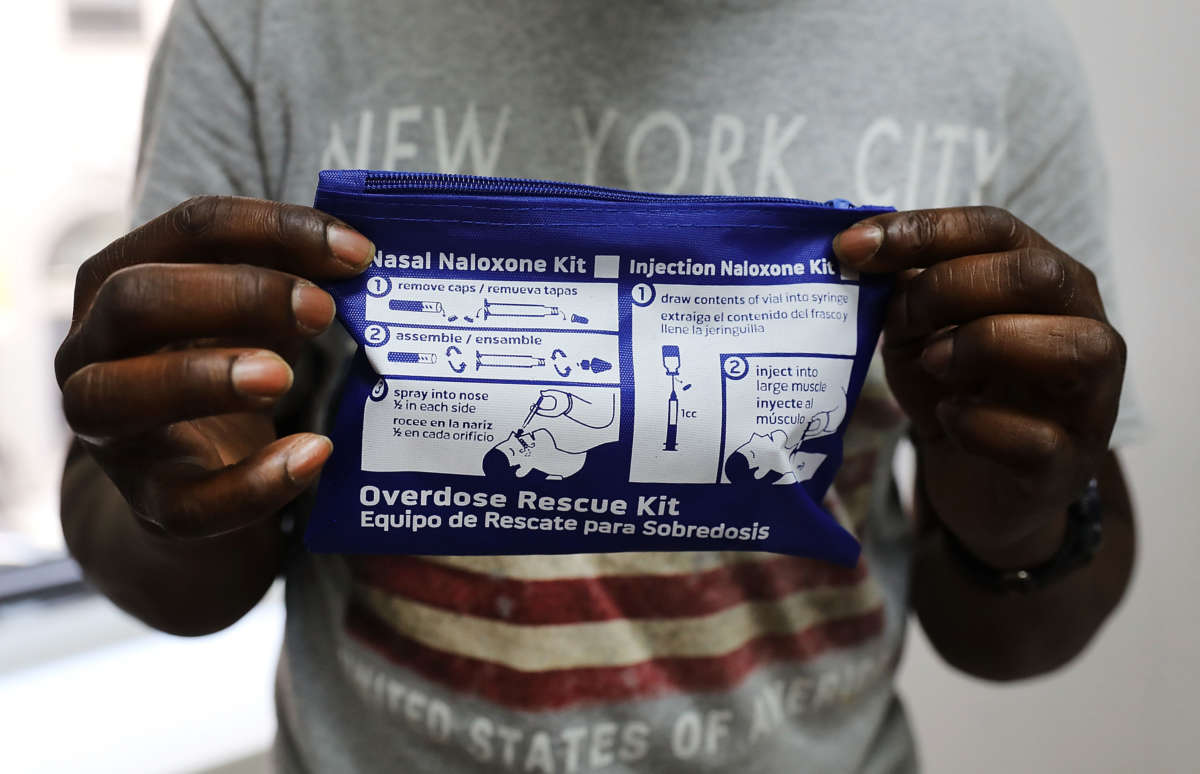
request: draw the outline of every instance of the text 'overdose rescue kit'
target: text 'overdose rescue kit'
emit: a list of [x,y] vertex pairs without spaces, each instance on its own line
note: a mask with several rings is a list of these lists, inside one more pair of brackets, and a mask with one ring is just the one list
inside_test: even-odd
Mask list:
[[436,174],[352,170],[321,172],[315,206],[353,226],[374,242],[378,252],[364,275],[325,286],[336,299],[339,317],[359,345],[333,419],[334,455],[324,469],[305,538],[312,551],[468,555],[684,550],[757,550],[802,555],[853,565],[860,546],[820,505],[842,459],[842,435],[875,349],[892,280],[841,270],[830,249],[834,234],[865,217],[889,210],[787,199],[647,194],[560,183]]

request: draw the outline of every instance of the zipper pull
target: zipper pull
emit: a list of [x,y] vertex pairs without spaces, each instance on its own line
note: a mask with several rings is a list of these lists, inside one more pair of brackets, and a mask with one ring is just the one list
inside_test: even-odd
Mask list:
[[825,202],[825,205],[837,209],[856,209],[856,206],[846,199],[836,198]]

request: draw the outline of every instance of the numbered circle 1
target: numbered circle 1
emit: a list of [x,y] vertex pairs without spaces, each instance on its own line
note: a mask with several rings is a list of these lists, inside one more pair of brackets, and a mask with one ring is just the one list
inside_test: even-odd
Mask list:
[[370,394],[370,398],[374,401],[382,401],[388,396],[388,382],[384,379],[380,379],[373,387]]
[[366,327],[364,331],[364,339],[368,345],[377,347],[386,344],[390,337],[390,332],[388,328],[382,325],[376,324],[371,324]]
[[645,283],[640,283],[631,288],[631,299],[634,304],[643,307],[647,306],[652,303],[656,295],[656,292],[653,285]]
[[387,295],[391,289],[391,283],[388,277],[381,276],[372,276],[367,281],[366,289],[369,294],[376,297],[381,297]]
[[739,380],[745,377],[748,372],[748,362],[743,356],[727,356],[723,362],[723,372],[726,377],[731,380]]

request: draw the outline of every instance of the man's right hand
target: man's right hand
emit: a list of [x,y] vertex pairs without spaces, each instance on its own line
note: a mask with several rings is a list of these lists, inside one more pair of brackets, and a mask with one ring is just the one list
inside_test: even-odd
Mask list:
[[375,250],[368,240],[338,220],[310,208],[245,198],[201,197],[189,200],[116,241],[84,263],[77,278],[72,326],[54,361],[67,419],[81,442],[121,492],[141,525],[168,538],[198,538],[225,534],[261,522],[277,512],[311,483],[333,448],[327,438],[306,432],[276,439],[271,409],[293,385],[288,356],[330,324],[334,315],[333,298],[307,280],[348,278],[365,270]]

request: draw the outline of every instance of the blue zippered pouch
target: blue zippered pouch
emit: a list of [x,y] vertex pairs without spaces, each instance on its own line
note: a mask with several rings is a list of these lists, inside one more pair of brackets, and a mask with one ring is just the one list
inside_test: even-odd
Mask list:
[[317,552],[475,555],[684,550],[758,550],[808,556],[848,565],[856,563],[860,545],[820,504],[842,460],[842,436],[876,345],[892,280],[841,270],[830,249],[833,236],[857,220],[889,209],[774,198],[660,195],[560,183],[438,174],[340,170],[322,172],[314,206],[347,222],[373,241],[378,253],[361,276],[325,286],[337,302],[339,318],[359,346],[337,405],[331,433],[335,450],[322,475],[306,534],[307,547]]

